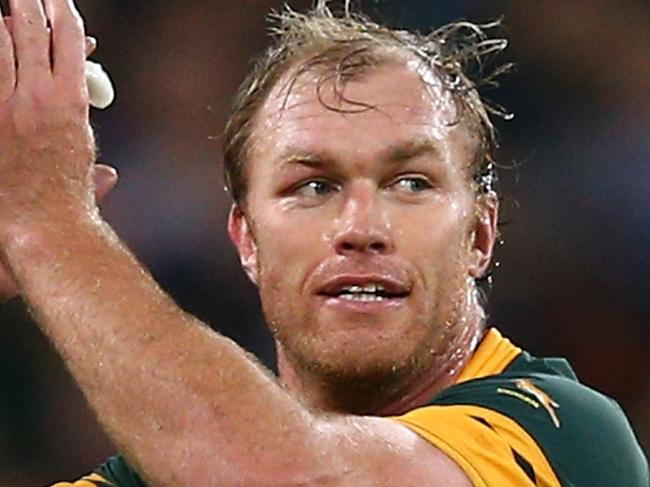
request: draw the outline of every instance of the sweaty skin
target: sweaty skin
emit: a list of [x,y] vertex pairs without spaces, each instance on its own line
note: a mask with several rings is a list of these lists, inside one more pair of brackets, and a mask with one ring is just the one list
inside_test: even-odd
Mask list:
[[[86,80],[88,85],[90,105],[99,108],[106,108],[114,100],[114,90],[110,80],[99,64],[86,61]],[[117,173],[114,168],[103,164],[96,164],[94,171],[95,197],[96,201],[101,201],[113,188],[117,182]],[[9,270],[0,262],[0,303],[16,296],[19,292]],[[97,46],[97,42],[95,38],[87,36],[85,40],[85,50],[86,56],[92,55]],[[8,33],[12,32],[11,28],[12,22],[10,17],[5,17],[4,22]]]
[[[118,177],[116,170],[112,167],[104,164],[96,164],[94,168],[94,175],[95,197],[97,202],[101,201],[114,187],[117,183]],[[0,258],[0,303],[15,297],[19,294],[18,287],[11,274],[11,271],[4,265]]]
[[[340,123],[345,123],[362,142],[352,158],[341,145],[334,147],[342,191],[335,191],[324,214],[335,223],[329,228],[320,213],[310,222],[301,196],[312,202],[310,188],[289,197],[276,177],[277,163],[261,156],[252,161],[251,226],[243,214],[233,214],[229,227],[248,273],[261,284],[264,307],[279,335],[297,334],[282,363],[284,387],[235,344],[176,307],[97,213],[93,184],[94,142],[88,120],[88,96],[84,72],[84,28],[72,0],[10,0],[14,32],[0,25],[0,225],[1,255],[39,324],[60,353],[111,438],[151,486],[226,485],[286,486],[301,485],[374,486],[410,485],[470,486],[463,472],[448,457],[408,429],[389,419],[319,411],[305,385],[296,383],[298,354],[314,353],[315,360],[331,369],[337,350],[347,371],[354,356],[367,350],[371,358],[362,361],[361,370],[405,361],[405,352],[435,347],[439,354],[421,353],[421,368],[428,358],[444,355],[439,328],[461,331],[462,326],[448,321],[459,318],[471,330],[476,330],[482,314],[463,296],[472,277],[483,272],[491,254],[496,208],[479,212],[464,179],[451,163],[467,156],[460,126],[440,134],[441,157],[430,171],[428,160],[408,161],[408,172],[424,173],[434,181],[434,190],[411,196],[412,185],[386,170],[375,156],[397,140],[384,137],[390,133],[406,139],[423,128],[428,117],[435,126],[443,114],[435,102],[421,107],[423,86],[405,62],[351,84],[350,89],[365,93],[390,116],[368,119],[366,130],[341,114],[345,122],[317,112],[306,114],[287,109],[288,132],[315,141],[314,132],[326,128],[314,121],[325,115],[340,135]],[[374,328],[366,315],[334,303],[331,310],[310,293],[334,272],[355,272],[375,264],[359,254],[385,254],[388,272],[410,285],[411,295]],[[303,245],[315,245],[313,254],[292,244],[300,259],[283,279],[271,257],[282,242],[270,232],[287,231],[296,223],[310,230]],[[425,212],[435,215],[422,230],[425,240],[435,246],[427,251],[413,240],[413,229],[401,226],[410,210],[423,227]],[[273,297],[299,300],[295,308],[300,317],[314,320],[300,324],[269,304]],[[375,98],[394,75],[406,96],[386,104]],[[315,108],[314,94],[307,91],[297,105]],[[461,343],[448,339],[459,366],[468,358],[454,352]],[[272,175],[273,187],[259,182],[262,174]],[[332,340],[329,350],[320,334]],[[269,140],[286,132],[275,130]],[[371,137],[380,128],[382,137]],[[286,250],[275,259],[287,258]],[[299,237],[294,230],[286,238]]]
[[[249,170],[249,195],[245,209],[249,242],[236,239],[244,265],[260,288],[264,313],[276,336],[281,378],[320,409],[364,413],[393,410],[387,404],[419,387],[436,383],[438,389],[450,384],[478,341],[482,323],[473,280],[482,270],[491,244],[490,214],[485,227],[477,226],[477,204],[467,168],[475,147],[465,126],[450,123],[457,117],[452,97],[434,88],[426,89],[414,66],[401,60],[375,69],[368,78],[347,84],[344,98],[377,107],[361,113],[344,114],[325,108],[339,103],[326,84],[319,100],[314,92],[316,81],[310,75],[298,82],[288,97],[278,88],[258,117]],[[363,304],[364,311],[353,310],[350,301],[332,299],[320,291],[335,279],[389,280],[409,291],[405,299]],[[480,208],[494,213],[493,201]]]

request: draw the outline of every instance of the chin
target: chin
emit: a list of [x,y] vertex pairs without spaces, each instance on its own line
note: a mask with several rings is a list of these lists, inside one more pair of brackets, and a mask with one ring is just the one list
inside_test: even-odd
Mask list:
[[423,369],[431,366],[430,361],[417,356],[417,346],[397,346],[388,342],[371,350],[359,343],[354,346],[348,344],[337,346],[331,343],[303,342],[298,345],[287,343],[281,343],[284,354],[293,365],[294,371],[309,385],[308,390],[318,390],[326,399],[313,405],[318,409],[334,412],[364,415],[374,413],[399,396],[405,385],[417,379]]
[[[332,333],[315,337],[303,337],[299,339],[280,340],[284,349],[303,370],[322,377],[336,377],[349,380],[399,376],[402,377],[416,373],[427,364],[431,347],[424,337],[411,336],[412,332],[404,332],[397,336],[391,334],[378,336],[376,331],[360,330]],[[425,340],[427,345],[422,345]]]

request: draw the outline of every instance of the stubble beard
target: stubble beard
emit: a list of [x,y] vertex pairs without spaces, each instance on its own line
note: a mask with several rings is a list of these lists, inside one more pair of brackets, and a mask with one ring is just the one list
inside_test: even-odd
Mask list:
[[408,387],[424,374],[444,372],[450,351],[447,344],[462,326],[466,292],[464,286],[456,284],[456,291],[452,293],[451,306],[445,309],[444,295],[451,296],[443,290],[434,300],[429,319],[413,325],[422,330],[421,338],[403,343],[380,343],[378,350],[369,350],[357,344],[347,347],[343,344],[333,345],[310,331],[317,317],[294,312],[290,306],[282,309],[278,300],[273,298],[273,292],[266,294],[263,285],[260,290],[265,314],[276,342],[307,391],[318,389],[319,408],[334,412],[358,414],[371,414],[402,395]]

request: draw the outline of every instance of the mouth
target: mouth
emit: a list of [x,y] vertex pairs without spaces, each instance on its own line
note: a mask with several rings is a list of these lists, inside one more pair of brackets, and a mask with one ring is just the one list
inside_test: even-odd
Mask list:
[[367,303],[371,304],[376,303],[397,303],[402,302],[407,298],[411,291],[410,287],[408,284],[389,278],[377,276],[340,276],[329,281],[319,290],[318,294],[336,302],[349,303]]

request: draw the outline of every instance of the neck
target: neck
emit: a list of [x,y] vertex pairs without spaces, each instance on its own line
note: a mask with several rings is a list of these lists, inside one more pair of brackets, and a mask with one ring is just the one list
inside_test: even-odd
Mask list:
[[378,409],[375,414],[379,416],[389,416],[400,415],[426,404],[437,394],[443,390],[453,385],[463,369],[468,364],[484,333],[483,321],[475,323],[479,326],[466,327],[448,349],[447,359],[440,365],[436,364],[427,369],[405,388],[401,394]]
[[460,373],[471,358],[484,332],[482,313],[474,319],[465,321],[461,331],[446,341],[432,363],[416,372],[386,375],[347,377],[343,380],[339,374],[335,377],[325,376],[302,368],[286,353],[281,344],[277,344],[279,373],[282,383],[300,397],[307,406],[315,410],[340,413],[383,416],[398,415],[424,405],[435,395],[453,384]]

